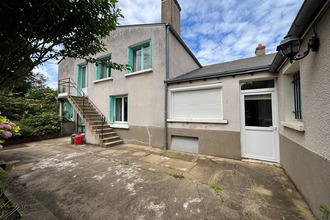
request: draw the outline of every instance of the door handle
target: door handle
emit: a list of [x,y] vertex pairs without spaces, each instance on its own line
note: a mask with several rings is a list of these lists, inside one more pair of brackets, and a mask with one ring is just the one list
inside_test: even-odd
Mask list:
[[277,127],[274,127],[274,131],[277,131]]

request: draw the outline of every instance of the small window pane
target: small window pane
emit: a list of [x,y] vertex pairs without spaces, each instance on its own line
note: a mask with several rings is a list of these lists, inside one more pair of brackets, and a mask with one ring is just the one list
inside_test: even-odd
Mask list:
[[293,75],[293,79],[292,84],[293,82],[294,96],[294,103],[295,109],[294,111],[295,115],[295,119],[297,119],[301,120],[302,118],[301,101],[301,96],[300,79],[300,72],[298,71]]
[[128,116],[128,101],[127,97],[124,97],[124,121],[127,122]]
[[133,53],[133,69],[134,73],[136,71],[140,71],[141,69],[141,49],[137,49],[139,50],[135,50]]
[[106,65],[101,65],[101,72],[100,79],[108,78],[107,77],[107,69]]
[[272,126],[272,111],[271,94],[267,94],[263,95],[245,95],[244,102],[245,100],[245,126],[250,126],[267,127]]
[[257,89],[268,88],[274,88],[274,80],[266,80],[264,81],[253,81],[245,82],[241,84],[241,90]]
[[146,70],[144,69],[149,69],[150,67],[150,48],[148,45],[146,48],[145,46],[143,50],[144,62],[143,69]]
[[116,98],[115,101],[115,121],[122,121],[122,98]]

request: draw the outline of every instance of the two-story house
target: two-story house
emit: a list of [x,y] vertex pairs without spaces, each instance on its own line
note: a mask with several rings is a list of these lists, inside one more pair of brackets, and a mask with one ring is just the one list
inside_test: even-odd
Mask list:
[[[75,59],[65,59],[59,65],[59,71],[60,89],[65,88],[66,93],[62,93],[59,97],[67,101],[65,110],[72,112],[70,105],[85,123],[86,142],[93,144],[105,143],[109,146],[120,142],[119,137],[126,143],[136,143],[160,147],[164,146],[165,134],[165,118],[164,114],[165,108],[166,85],[163,81],[181,74],[201,67],[201,65],[180,37],[180,6],[176,0],[169,0],[162,3],[162,24],[152,24],[120,26],[103,40],[107,45],[107,52],[97,54],[96,58],[100,60],[110,60],[124,64],[129,63],[132,70],[122,72],[110,69],[105,66],[87,63],[83,60]],[[105,125],[110,125],[111,129],[103,127],[104,132],[112,133],[113,139],[108,135],[100,141],[101,120],[93,110],[88,108],[92,106],[93,102],[93,109],[106,118]],[[76,101],[72,95],[87,96],[89,100],[85,100],[84,104],[88,104],[86,114],[82,112],[82,99]],[[70,95],[68,98],[69,83],[67,84],[67,78],[71,78]],[[73,83],[77,83],[78,89],[74,89]],[[71,118],[79,119],[71,114]]]

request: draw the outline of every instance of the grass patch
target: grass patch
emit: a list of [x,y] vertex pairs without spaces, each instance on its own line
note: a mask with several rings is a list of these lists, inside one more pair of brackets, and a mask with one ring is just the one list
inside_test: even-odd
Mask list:
[[173,178],[184,179],[185,178],[182,173],[180,174],[174,173],[176,174],[170,174],[168,175],[175,177]]
[[129,160],[127,160],[123,162],[120,164],[129,165],[130,161],[129,163]]
[[5,191],[3,187],[2,186],[2,182],[5,175],[5,171],[4,170],[0,168],[0,219],[22,219],[22,217],[18,212],[18,206],[14,206],[8,199],[5,195],[4,192]]
[[224,190],[222,189],[224,188],[216,184],[211,183],[213,184],[207,183],[202,183],[206,185],[207,185],[212,189],[215,191],[215,195],[218,196],[220,195],[220,191]]
[[329,211],[326,205],[320,205],[319,209],[322,213],[323,214],[321,218],[323,220],[327,220],[329,216]]

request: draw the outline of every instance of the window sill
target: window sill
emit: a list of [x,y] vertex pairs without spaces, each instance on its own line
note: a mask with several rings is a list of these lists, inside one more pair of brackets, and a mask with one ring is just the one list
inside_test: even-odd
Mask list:
[[108,78],[106,78],[98,80],[93,81],[93,83],[97,83],[106,81],[110,81],[114,79],[111,77]]
[[113,128],[125,129],[129,129],[129,126],[126,124],[111,124],[110,127]]
[[228,124],[228,120],[218,120],[220,119],[214,120],[202,120],[186,119],[167,119],[167,122],[175,122],[192,123],[199,123],[216,124]]
[[145,70],[139,71],[130,73],[126,73],[125,76],[125,77],[137,75],[147,73],[153,72],[153,70],[151,69],[147,69]]
[[294,130],[301,131],[305,131],[305,128],[303,122],[293,121],[282,121],[281,124],[282,125],[285,127],[290,128]]

